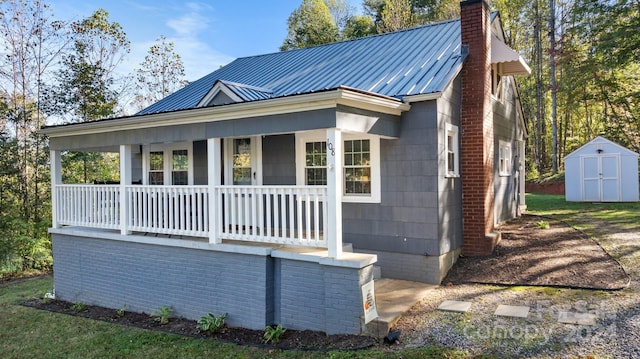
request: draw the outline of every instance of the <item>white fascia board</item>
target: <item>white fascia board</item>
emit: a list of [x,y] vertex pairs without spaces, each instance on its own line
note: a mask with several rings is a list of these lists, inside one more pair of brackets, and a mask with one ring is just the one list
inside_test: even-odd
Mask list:
[[118,118],[99,121],[49,127],[42,128],[39,132],[50,137],[60,137],[149,128],[211,122],[308,111],[332,108],[342,105],[399,116],[402,112],[410,110],[410,105],[392,98],[359,92],[346,88],[339,88],[334,90],[315,93],[283,97],[267,100],[247,102],[218,106],[199,108],[169,112]]

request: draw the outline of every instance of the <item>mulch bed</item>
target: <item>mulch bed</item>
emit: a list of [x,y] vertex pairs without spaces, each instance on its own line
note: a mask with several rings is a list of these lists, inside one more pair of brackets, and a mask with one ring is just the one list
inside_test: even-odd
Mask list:
[[265,344],[263,340],[264,331],[239,328],[223,327],[220,331],[214,334],[202,331],[196,327],[197,321],[180,318],[171,318],[167,324],[159,324],[149,314],[128,312],[121,316],[117,315],[116,310],[97,306],[86,305],[86,309],[78,311],[72,308],[73,304],[65,301],[57,300],[44,301],[39,298],[22,303],[25,306],[66,314],[146,329],[166,332],[196,338],[211,338],[231,343],[277,349],[291,349],[307,351],[352,350],[369,348],[378,344],[378,339],[367,336],[351,335],[327,335],[321,332],[306,330],[302,331],[287,329],[277,344]]
[[[477,283],[505,285],[531,285],[591,289],[616,290],[627,287],[630,279],[618,262],[602,249],[597,243],[581,232],[560,221],[529,215],[525,215],[519,218],[513,219],[498,227],[503,236],[490,257],[460,257],[443,282],[444,284]],[[548,221],[550,228],[541,230],[537,223],[541,221]]]

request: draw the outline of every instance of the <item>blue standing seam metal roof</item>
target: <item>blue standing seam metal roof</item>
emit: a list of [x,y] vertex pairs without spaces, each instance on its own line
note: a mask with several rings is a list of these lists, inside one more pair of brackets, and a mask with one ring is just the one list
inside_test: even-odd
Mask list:
[[219,80],[245,101],[255,101],[327,90],[345,86],[368,92],[401,99],[406,96],[436,93],[441,92],[456,74],[465,57],[461,44],[460,23],[459,19],[394,32],[308,48],[240,58],[192,83],[137,113],[139,115],[195,108]]

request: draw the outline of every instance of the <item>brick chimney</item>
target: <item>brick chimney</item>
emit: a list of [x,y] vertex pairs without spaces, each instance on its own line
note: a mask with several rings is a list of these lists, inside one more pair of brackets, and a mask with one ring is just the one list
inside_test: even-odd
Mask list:
[[490,255],[500,238],[500,233],[494,231],[494,144],[493,115],[491,93],[491,49],[490,10],[486,0],[466,0],[461,2],[461,38],[463,46],[468,46],[468,54],[461,73],[462,79],[461,144],[461,158],[463,229],[463,254],[469,256]]

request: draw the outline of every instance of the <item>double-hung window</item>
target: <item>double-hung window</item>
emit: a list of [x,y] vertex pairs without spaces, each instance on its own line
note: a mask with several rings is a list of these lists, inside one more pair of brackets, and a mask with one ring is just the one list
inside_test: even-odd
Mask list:
[[508,142],[500,140],[499,143],[499,172],[501,176],[509,176],[511,171],[511,144]]
[[[379,138],[375,136],[343,134],[343,166],[341,170],[343,179],[343,190],[342,199],[346,202],[380,203],[380,173]],[[313,132],[297,135],[297,149],[296,153],[297,171],[297,185],[327,185],[327,144],[324,139],[325,131],[313,131]]]
[[458,131],[458,127],[451,124],[447,124],[445,134],[445,142],[444,140],[446,154],[445,159],[446,177],[455,177],[459,176],[459,150]]

